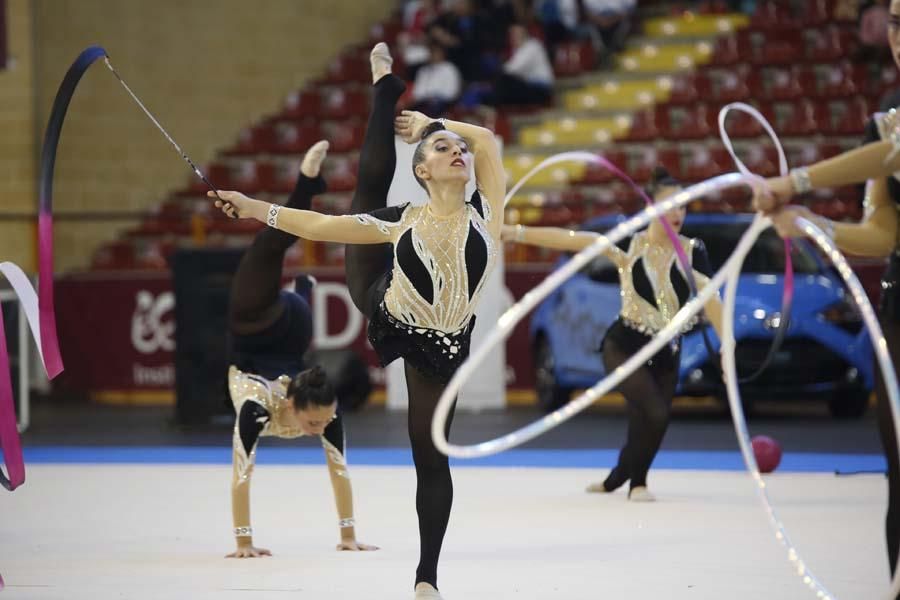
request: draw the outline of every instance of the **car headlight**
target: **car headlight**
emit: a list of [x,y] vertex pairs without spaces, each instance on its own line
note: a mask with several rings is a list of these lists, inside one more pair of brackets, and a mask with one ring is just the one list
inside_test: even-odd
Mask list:
[[861,331],[863,324],[861,316],[855,305],[847,299],[843,299],[831,305],[818,314],[820,318],[854,335]]

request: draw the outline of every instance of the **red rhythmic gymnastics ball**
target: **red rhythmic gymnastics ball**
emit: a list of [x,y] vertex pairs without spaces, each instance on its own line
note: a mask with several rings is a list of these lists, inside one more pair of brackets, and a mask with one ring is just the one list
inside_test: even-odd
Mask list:
[[779,466],[782,455],[782,449],[779,443],[775,440],[767,436],[761,435],[752,437],[751,442],[755,458],[760,472],[765,473],[769,473],[775,470]]

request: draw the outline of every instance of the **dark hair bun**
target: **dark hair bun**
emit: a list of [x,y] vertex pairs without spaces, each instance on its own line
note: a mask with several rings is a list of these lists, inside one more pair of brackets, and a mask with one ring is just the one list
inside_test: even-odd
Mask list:
[[653,169],[651,177],[651,181],[653,185],[658,185],[668,180],[673,179],[670,173],[663,165],[658,165]]
[[306,376],[306,385],[313,387],[323,387],[327,382],[327,375],[324,369],[320,365],[316,365],[307,371]]
[[325,369],[321,366],[317,365],[299,373],[291,380],[286,393],[287,397],[292,398],[296,409],[306,409],[309,405],[322,406],[327,406],[335,402],[335,392],[329,381]]
[[440,131],[446,130],[444,124],[439,121],[434,121],[424,128],[422,135],[420,139],[424,140],[435,132]]

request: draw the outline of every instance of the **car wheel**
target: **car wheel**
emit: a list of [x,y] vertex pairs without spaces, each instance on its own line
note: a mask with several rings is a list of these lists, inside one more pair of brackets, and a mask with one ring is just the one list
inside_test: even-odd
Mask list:
[[866,390],[858,389],[845,389],[836,391],[829,399],[829,409],[832,416],[838,419],[854,419],[862,417],[865,413],[868,407],[870,395]]
[[545,337],[540,337],[535,346],[536,383],[537,399],[539,408],[547,414],[563,406],[569,402],[573,389],[568,387],[560,386],[556,378],[554,357],[549,343]]

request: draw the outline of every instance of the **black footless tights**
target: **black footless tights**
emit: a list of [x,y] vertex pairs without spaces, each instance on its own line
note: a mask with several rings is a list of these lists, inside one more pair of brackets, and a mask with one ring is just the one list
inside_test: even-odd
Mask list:
[[[437,587],[437,565],[452,506],[453,486],[447,457],[436,450],[431,437],[431,419],[445,385],[427,377],[406,363],[405,370],[409,403],[408,426],[417,479],[416,506],[419,522],[420,544],[420,559],[414,583],[425,582]],[[388,191],[395,171],[396,159],[393,122],[397,103],[405,88],[403,82],[392,75],[386,75],[373,86],[373,104],[361,152],[357,187],[353,197],[351,210],[354,214],[372,211],[386,206]],[[370,319],[379,306],[392,265],[393,250],[390,244],[375,245],[347,245],[345,263],[347,284],[355,305]],[[447,426],[448,434],[452,416],[451,412]]]
[[[279,293],[282,287],[282,267],[285,254],[298,238],[286,232],[267,227],[256,235],[251,245],[242,257],[232,283],[229,312],[229,324],[232,332],[241,335],[250,335],[265,330],[277,321],[285,310],[284,300]],[[321,177],[309,178],[300,173],[295,188],[285,205],[290,208],[309,209],[313,196],[326,190],[325,182]]]
[[[663,364],[656,364],[660,359],[655,356],[653,365],[645,365],[635,371],[619,385],[618,389],[625,397],[627,405],[628,425],[626,442],[619,455],[618,463],[604,482],[607,491],[613,491],[630,480],[630,488],[646,486],[647,474],[659,448],[669,423],[672,399],[677,381],[677,362],[667,358]],[[611,372],[629,359],[633,354],[630,348],[622,348],[612,339],[606,338],[603,348],[603,358],[607,373]],[[670,352],[666,346],[662,352]]]

